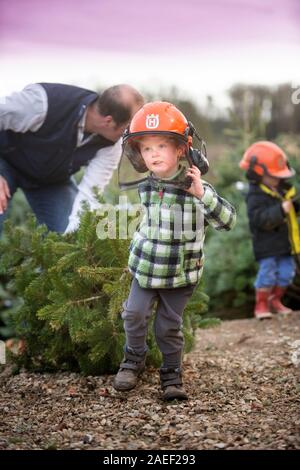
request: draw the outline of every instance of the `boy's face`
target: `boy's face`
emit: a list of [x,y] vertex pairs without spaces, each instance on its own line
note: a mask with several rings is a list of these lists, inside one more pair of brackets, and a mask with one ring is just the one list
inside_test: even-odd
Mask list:
[[267,175],[263,175],[262,179],[262,183],[267,185],[268,186],[276,188],[278,187],[281,180],[280,179],[266,174]]
[[156,176],[160,178],[167,178],[173,176],[177,171],[179,163],[179,159],[184,153],[184,146],[177,147],[173,141],[164,136],[154,135],[148,135],[150,136],[145,136],[140,139],[140,151],[147,167]]

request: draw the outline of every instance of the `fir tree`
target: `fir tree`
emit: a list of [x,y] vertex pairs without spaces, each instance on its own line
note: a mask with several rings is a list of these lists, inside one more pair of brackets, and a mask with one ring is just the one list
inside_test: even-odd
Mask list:
[[[64,235],[48,232],[45,226],[37,226],[34,217],[30,217],[25,225],[16,228],[8,220],[5,227],[5,236],[0,245],[0,270],[11,278],[11,283],[21,300],[21,305],[14,314],[13,323],[17,336],[25,340],[25,351],[16,358],[19,364],[35,370],[68,370],[81,371],[86,374],[98,374],[116,371],[123,356],[124,332],[121,317],[122,305],[128,294],[131,282],[131,276],[126,268],[128,258],[129,240],[118,240],[118,232],[115,239],[99,239],[96,234],[99,217],[95,212],[85,210],[81,218],[80,227],[75,233]],[[191,303],[185,312],[183,329],[187,351],[191,350],[195,331],[201,315],[206,309],[207,297],[198,290],[194,295]],[[147,343],[149,347],[148,363],[158,365],[160,361],[160,354],[155,343],[152,327],[150,324]]]

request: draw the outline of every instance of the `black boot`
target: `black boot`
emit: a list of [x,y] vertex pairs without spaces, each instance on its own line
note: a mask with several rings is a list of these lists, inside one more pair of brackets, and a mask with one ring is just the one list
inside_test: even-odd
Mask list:
[[120,365],[119,370],[114,379],[113,385],[116,390],[120,391],[124,391],[132,389],[137,385],[138,377],[143,371],[145,367],[145,360],[146,354],[140,355],[135,354],[125,350],[123,362]]
[[184,400],[188,399],[188,397],[182,386],[182,379],[181,370],[178,368],[160,368],[160,375],[161,387],[163,391],[162,399],[167,401],[175,399]]

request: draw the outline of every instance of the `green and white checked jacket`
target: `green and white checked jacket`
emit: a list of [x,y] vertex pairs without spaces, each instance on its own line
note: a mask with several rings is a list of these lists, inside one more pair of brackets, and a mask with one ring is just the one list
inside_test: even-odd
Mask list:
[[224,199],[219,196],[211,185],[203,180],[204,194],[201,200],[172,184],[163,182],[150,176],[139,185],[139,194],[144,213],[141,221],[131,241],[128,265],[129,270],[142,288],[174,288],[197,284],[202,275],[204,259],[203,248],[206,227],[210,225],[217,230],[229,230],[234,226],[236,218],[235,209]]

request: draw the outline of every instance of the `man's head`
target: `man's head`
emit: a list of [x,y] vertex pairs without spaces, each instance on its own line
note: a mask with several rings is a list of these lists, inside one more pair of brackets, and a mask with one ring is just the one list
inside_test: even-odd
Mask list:
[[141,94],[134,88],[129,85],[121,84],[106,89],[93,104],[89,106],[87,116],[85,129],[89,132],[97,133],[111,141],[116,142],[122,135],[134,114],[143,106],[144,100]]

